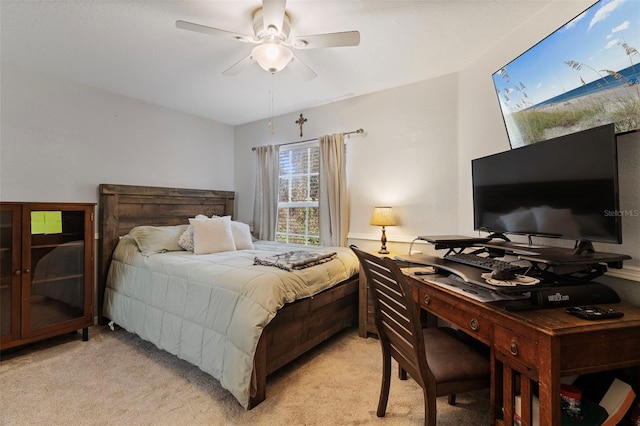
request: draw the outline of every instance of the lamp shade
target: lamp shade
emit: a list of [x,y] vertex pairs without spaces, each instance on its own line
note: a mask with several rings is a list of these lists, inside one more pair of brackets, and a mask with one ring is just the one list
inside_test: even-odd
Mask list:
[[276,41],[268,41],[253,48],[252,52],[252,56],[262,68],[271,73],[277,72],[281,70],[292,60],[293,56],[292,52],[287,48]]
[[372,216],[370,224],[376,226],[396,226],[396,221],[392,211],[392,207],[375,207]]

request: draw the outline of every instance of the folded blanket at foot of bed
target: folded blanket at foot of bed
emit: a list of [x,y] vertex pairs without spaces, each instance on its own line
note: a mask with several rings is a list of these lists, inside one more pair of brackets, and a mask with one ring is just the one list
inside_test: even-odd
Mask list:
[[289,271],[303,269],[330,261],[337,257],[337,252],[314,252],[299,250],[295,250],[284,253],[261,258],[256,256],[254,260],[254,265],[274,266]]

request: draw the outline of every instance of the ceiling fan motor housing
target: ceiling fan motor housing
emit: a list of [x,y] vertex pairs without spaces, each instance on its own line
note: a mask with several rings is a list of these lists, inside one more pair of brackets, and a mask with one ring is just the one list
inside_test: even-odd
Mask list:
[[278,38],[282,43],[288,39],[290,32],[290,20],[288,15],[285,11],[282,24],[282,28],[264,28],[263,13],[263,8],[259,8],[254,12],[253,21],[253,30],[257,40],[261,40],[273,37]]

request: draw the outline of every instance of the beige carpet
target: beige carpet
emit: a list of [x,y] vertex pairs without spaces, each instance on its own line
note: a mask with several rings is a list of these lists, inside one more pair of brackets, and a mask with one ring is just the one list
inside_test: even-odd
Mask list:
[[[0,424],[5,425],[383,425],[418,425],[424,423],[422,391],[412,380],[403,381],[393,378],[386,418],[377,418],[375,413],[379,395],[381,359],[378,340],[359,338],[355,329],[347,330],[268,378],[267,400],[248,412],[209,375],[123,330],[112,331],[105,327],[91,327],[89,342],[81,342],[79,335],[65,335],[3,356],[0,365]],[[487,425],[489,421],[489,395],[488,390],[458,395],[456,406],[448,406],[445,398],[438,398],[438,425]]]

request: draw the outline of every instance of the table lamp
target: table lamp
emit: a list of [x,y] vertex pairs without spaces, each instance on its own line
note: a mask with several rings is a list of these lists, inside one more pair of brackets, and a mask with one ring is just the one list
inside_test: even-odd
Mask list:
[[376,226],[382,226],[381,248],[377,253],[384,254],[388,254],[389,252],[386,248],[386,244],[387,240],[385,230],[385,226],[395,226],[396,222],[391,207],[374,207],[374,209],[371,220],[370,224]]

